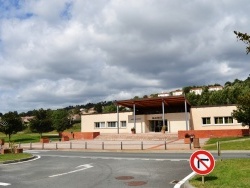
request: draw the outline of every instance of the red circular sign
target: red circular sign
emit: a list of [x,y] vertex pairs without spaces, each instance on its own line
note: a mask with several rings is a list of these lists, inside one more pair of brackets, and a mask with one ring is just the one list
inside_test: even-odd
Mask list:
[[203,150],[198,150],[193,153],[190,158],[190,166],[192,170],[198,174],[203,175],[209,174],[214,168],[215,164],[215,161],[213,156],[210,152]]

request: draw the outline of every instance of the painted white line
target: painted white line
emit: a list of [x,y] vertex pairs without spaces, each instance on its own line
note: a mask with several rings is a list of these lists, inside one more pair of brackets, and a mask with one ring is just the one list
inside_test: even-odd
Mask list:
[[119,160],[137,160],[154,161],[174,161],[172,162],[177,161],[188,161],[189,163],[189,159],[159,159],[155,158],[157,159],[151,158],[127,158],[123,157],[125,158],[119,157],[120,158],[116,157],[105,157],[89,156],[75,156],[59,155],[48,155],[45,154],[41,156],[53,157],[70,158],[74,158],[91,159],[102,159]]
[[25,150],[24,153],[34,153],[47,152],[51,150]]
[[6,183],[0,182],[0,186],[7,186],[12,185],[10,183]]
[[56,177],[65,175],[77,172],[85,170],[94,167],[89,164],[84,164],[86,165],[81,165],[77,167],[76,168],[80,167],[80,166],[84,166],[86,168],[83,168],[76,170],[64,173],[52,175],[48,177],[52,178],[50,177]]
[[94,166],[91,166],[92,163],[88,164],[86,164],[77,166],[76,168],[82,167],[82,166],[86,168],[90,168]]
[[187,176],[176,184],[174,187],[175,188],[181,188],[181,187],[183,184],[197,174],[194,172],[193,172]]

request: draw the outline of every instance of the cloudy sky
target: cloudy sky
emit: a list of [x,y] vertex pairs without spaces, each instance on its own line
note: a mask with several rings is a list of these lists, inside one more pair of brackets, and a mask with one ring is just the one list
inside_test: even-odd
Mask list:
[[250,33],[250,5],[249,0],[122,0],[0,0],[0,112],[5,113],[9,111],[25,112],[32,109],[47,108],[54,109],[74,105],[113,100],[129,99],[137,95],[140,96],[178,89],[185,86],[204,85],[218,83],[223,85],[227,81],[232,81],[237,78],[242,80],[248,78],[250,67],[250,56],[246,55],[244,43],[236,40],[233,30]]

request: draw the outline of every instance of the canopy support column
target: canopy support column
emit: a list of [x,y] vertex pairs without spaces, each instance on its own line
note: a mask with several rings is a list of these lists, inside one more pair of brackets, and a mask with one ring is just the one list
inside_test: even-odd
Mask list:
[[136,121],[135,108],[135,103],[133,104],[133,108],[134,122],[134,128],[136,128]]
[[189,130],[188,121],[187,107],[186,97],[185,100],[185,110],[186,124],[186,130]]
[[119,105],[117,103],[117,132],[119,135]]
[[162,99],[162,126],[166,125],[165,124],[165,110],[164,101]]

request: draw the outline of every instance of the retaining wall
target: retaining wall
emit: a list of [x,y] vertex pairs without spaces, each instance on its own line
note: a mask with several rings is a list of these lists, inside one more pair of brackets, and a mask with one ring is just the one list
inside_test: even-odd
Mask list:
[[74,132],[70,133],[68,132],[64,132],[59,134],[61,136],[59,137],[64,137],[66,136],[70,138],[68,139],[74,139],[78,140],[85,139],[89,140],[93,139],[101,134],[99,133],[101,132]]
[[181,139],[185,138],[185,134],[189,134],[189,135],[193,134],[196,138],[213,138],[230,137],[236,137],[249,136],[249,129],[225,129],[221,130],[192,130],[186,131],[182,130],[178,131],[178,138]]

